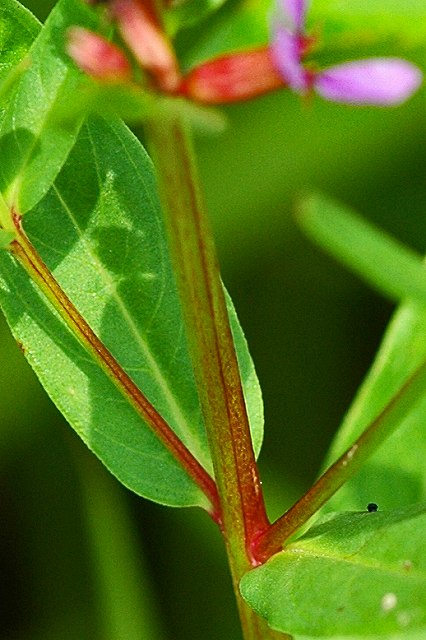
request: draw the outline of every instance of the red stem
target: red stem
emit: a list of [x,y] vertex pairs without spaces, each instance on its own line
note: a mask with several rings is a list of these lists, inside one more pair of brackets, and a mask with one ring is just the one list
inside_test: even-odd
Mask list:
[[170,247],[186,326],[189,346],[199,395],[207,430],[219,493],[221,497],[225,537],[234,537],[245,544],[247,557],[251,560],[251,541],[269,526],[266,515],[259,476],[254,454],[239,370],[214,243],[199,189],[190,138],[185,118],[171,113],[169,119],[164,118],[161,122],[151,122],[147,129],[158,177]]

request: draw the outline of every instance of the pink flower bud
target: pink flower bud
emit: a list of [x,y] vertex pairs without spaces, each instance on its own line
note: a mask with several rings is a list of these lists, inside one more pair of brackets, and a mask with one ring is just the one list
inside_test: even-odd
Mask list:
[[68,35],[67,52],[81,70],[100,81],[111,82],[129,81],[131,78],[131,67],[124,53],[116,46],[99,35],[81,27],[74,27],[69,30]]
[[232,54],[220,57],[202,64],[191,71],[184,79],[179,91],[183,95],[203,103],[210,104],[231,103],[255,97],[283,86],[286,84],[272,61],[270,49],[266,47],[259,49]]
[[154,14],[144,0],[111,0],[111,12],[117,22],[121,35],[137,60],[144,69],[151,73],[159,88],[168,93],[174,93],[180,85],[181,79],[176,58],[173,50]]

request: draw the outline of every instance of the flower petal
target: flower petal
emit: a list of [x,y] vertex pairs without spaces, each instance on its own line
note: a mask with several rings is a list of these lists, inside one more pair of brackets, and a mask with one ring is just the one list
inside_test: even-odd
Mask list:
[[307,7],[307,0],[277,0],[278,18],[281,24],[293,32],[304,33],[305,19]]
[[274,35],[271,47],[272,60],[283,79],[293,90],[299,93],[306,93],[309,87],[308,76],[301,62],[301,54],[300,37],[292,33],[283,27],[275,26]]
[[360,105],[390,106],[400,104],[406,100],[415,92],[422,82],[422,72],[414,65],[399,58],[372,58],[364,60],[349,62],[326,69],[316,76],[314,85],[318,93],[325,99],[334,101]]

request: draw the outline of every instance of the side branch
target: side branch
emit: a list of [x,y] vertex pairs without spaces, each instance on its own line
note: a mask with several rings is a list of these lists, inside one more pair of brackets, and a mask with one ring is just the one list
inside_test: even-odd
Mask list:
[[281,549],[287,540],[297,532],[332,496],[336,491],[360,469],[366,461],[391,434],[396,430],[403,420],[416,404],[426,394],[426,360],[409,378],[377,417],[350,447],[325,472],[307,492],[284,514],[263,533],[257,539],[253,549],[254,554],[259,562],[264,562],[272,555]]

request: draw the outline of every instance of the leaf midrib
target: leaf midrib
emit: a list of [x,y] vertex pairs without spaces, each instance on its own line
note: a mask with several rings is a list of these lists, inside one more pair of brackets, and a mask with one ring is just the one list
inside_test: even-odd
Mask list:
[[420,568],[416,568],[414,565],[407,570],[403,566],[403,558],[399,567],[396,563],[391,565],[385,563],[385,561],[381,561],[361,555],[356,551],[345,556],[320,548],[316,550],[312,548],[307,548],[302,546],[294,547],[288,546],[284,553],[294,555],[298,557],[313,558],[319,558],[356,566],[367,569],[378,569],[392,575],[403,576],[409,578],[420,578],[426,581],[426,569]]
[[[117,291],[116,284],[107,271],[82,232],[70,208],[67,204],[57,186],[53,185],[54,190],[74,229],[76,234],[93,266],[98,272],[101,279],[111,292],[111,297],[117,305],[129,329],[145,358],[152,375],[161,391],[164,400],[174,419],[174,425],[193,455],[206,467],[210,467],[210,461],[206,460],[197,440],[194,436],[180,408],[173,395],[166,377],[156,361],[150,349],[147,341],[142,339],[134,320],[128,311],[123,300]],[[102,184],[99,178],[99,173],[93,138],[88,127],[87,127],[97,171],[99,184],[102,188]],[[129,154],[127,155],[139,175],[138,167]],[[148,192],[148,194],[154,211],[155,206]],[[122,141],[117,137],[120,143]]]

